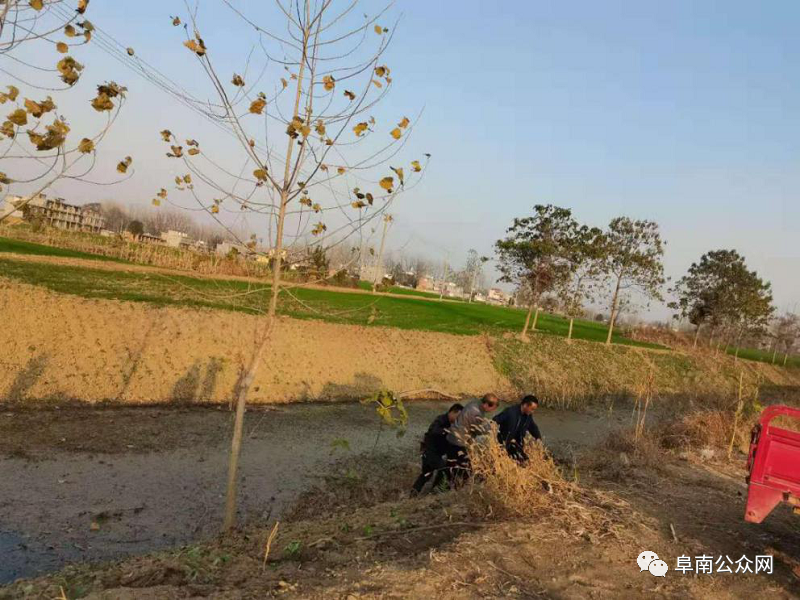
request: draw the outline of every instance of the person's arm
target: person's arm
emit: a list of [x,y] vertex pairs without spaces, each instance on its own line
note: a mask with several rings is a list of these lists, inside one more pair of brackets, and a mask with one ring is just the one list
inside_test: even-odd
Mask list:
[[493,417],[493,421],[497,424],[497,439],[500,444],[504,443],[503,434],[504,429],[507,435],[508,428],[509,410],[505,410]]
[[528,426],[528,431],[532,437],[536,440],[541,440],[541,434],[539,429],[533,418],[530,418],[530,422]]

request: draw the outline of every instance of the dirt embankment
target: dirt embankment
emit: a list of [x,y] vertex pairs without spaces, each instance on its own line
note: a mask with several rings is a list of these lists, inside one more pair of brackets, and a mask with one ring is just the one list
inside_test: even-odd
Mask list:
[[[253,402],[262,403],[360,398],[385,387],[397,392],[433,388],[457,396],[477,395],[492,390],[505,394],[531,390],[551,404],[569,407],[581,406],[600,399],[637,397],[650,389],[655,396],[687,399],[736,398],[739,375],[744,370],[746,390],[760,389],[760,398],[771,402],[800,397],[800,371],[721,356],[650,350],[616,345],[610,346],[537,334],[527,345],[514,339],[494,339],[385,328],[341,325],[281,318],[250,395]],[[0,398],[15,402],[47,399],[139,403],[162,402],[184,404],[229,402],[244,363],[252,353],[259,317],[223,311],[153,307],[145,304],[82,299],[0,279],[0,312],[7,317],[0,327]]]
[[[143,304],[82,299],[0,280],[0,314],[7,316],[0,328],[0,398],[16,401],[47,399],[75,399],[91,402],[109,400],[132,403],[157,402],[229,402],[244,361],[252,354],[259,317],[227,312],[172,308],[156,308]],[[358,398],[384,388],[400,392],[432,387],[454,395],[475,395],[508,387],[495,368],[483,338],[370,327],[344,326],[320,322],[280,319],[271,348],[259,369],[250,399],[257,403]]]

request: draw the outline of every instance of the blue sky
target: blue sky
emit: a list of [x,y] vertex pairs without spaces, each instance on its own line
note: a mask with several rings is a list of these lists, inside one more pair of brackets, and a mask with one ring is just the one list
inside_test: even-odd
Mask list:
[[[758,272],[772,281],[778,308],[790,308],[800,300],[800,202],[800,70],[799,3],[787,1],[743,2],[632,1],[620,2],[463,2],[398,2],[391,14],[402,17],[387,58],[396,82],[388,103],[409,112],[425,107],[412,144],[420,151],[434,155],[425,181],[395,207],[396,224],[389,245],[440,258],[445,248],[457,267],[470,247],[486,254],[514,217],[527,214],[535,203],[551,203],[572,208],[577,219],[600,227],[620,214],[659,221],[667,243],[666,273],[676,279],[707,249],[737,248]],[[125,14],[118,3],[94,1],[92,21],[192,91],[207,91],[169,24],[169,14],[185,14],[181,1],[125,3]],[[190,118],[175,116],[176,104],[133,74],[115,69],[131,90],[124,120],[109,142],[112,154],[124,151],[137,157],[137,177],[112,192],[124,201],[148,203],[155,179],[166,177],[156,136],[160,120],[192,122]],[[242,30],[218,0],[202,0],[199,21],[230,45],[215,43],[216,54],[233,61],[245,49],[236,35]],[[87,51],[86,59],[97,74],[114,64]],[[364,2],[363,12],[373,13],[382,3]],[[238,1],[245,12],[264,3]],[[87,197],[108,196],[108,190],[88,190]],[[651,314],[665,316],[665,308]]]

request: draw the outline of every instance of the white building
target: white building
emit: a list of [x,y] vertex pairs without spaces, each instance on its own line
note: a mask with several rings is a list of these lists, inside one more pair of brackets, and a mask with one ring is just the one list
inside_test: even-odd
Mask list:
[[29,219],[40,219],[49,226],[69,230],[86,231],[98,233],[105,227],[105,218],[92,206],[81,206],[68,203],[62,198],[50,198],[44,194],[40,194],[32,198],[28,197],[8,195],[5,199],[3,214],[11,210],[12,217],[23,218],[27,215]]
[[176,248],[187,247],[191,245],[192,241],[186,233],[173,230],[169,230],[166,232],[162,232],[161,237],[167,246]]
[[492,304],[503,305],[508,304],[509,296],[502,289],[498,288],[492,288],[488,291],[487,298],[487,302]]

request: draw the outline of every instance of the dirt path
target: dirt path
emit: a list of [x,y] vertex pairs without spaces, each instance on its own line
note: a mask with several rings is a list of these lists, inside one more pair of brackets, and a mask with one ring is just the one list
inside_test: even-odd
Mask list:
[[[0,571],[0,584],[58,568],[69,562],[107,559],[181,544],[217,532],[224,491],[230,412],[212,408],[72,408],[57,410],[0,412]],[[246,437],[242,464],[241,513],[249,522],[277,515],[344,452],[355,454],[398,447],[407,449],[410,461],[416,461],[414,447],[433,416],[446,408],[446,403],[418,402],[410,406],[409,434],[399,440],[390,430],[377,437],[379,419],[369,408],[356,404],[304,405],[249,412],[246,422]],[[536,419],[549,440],[591,444],[624,417],[551,412],[542,409]],[[349,451],[333,442],[347,439]]]

